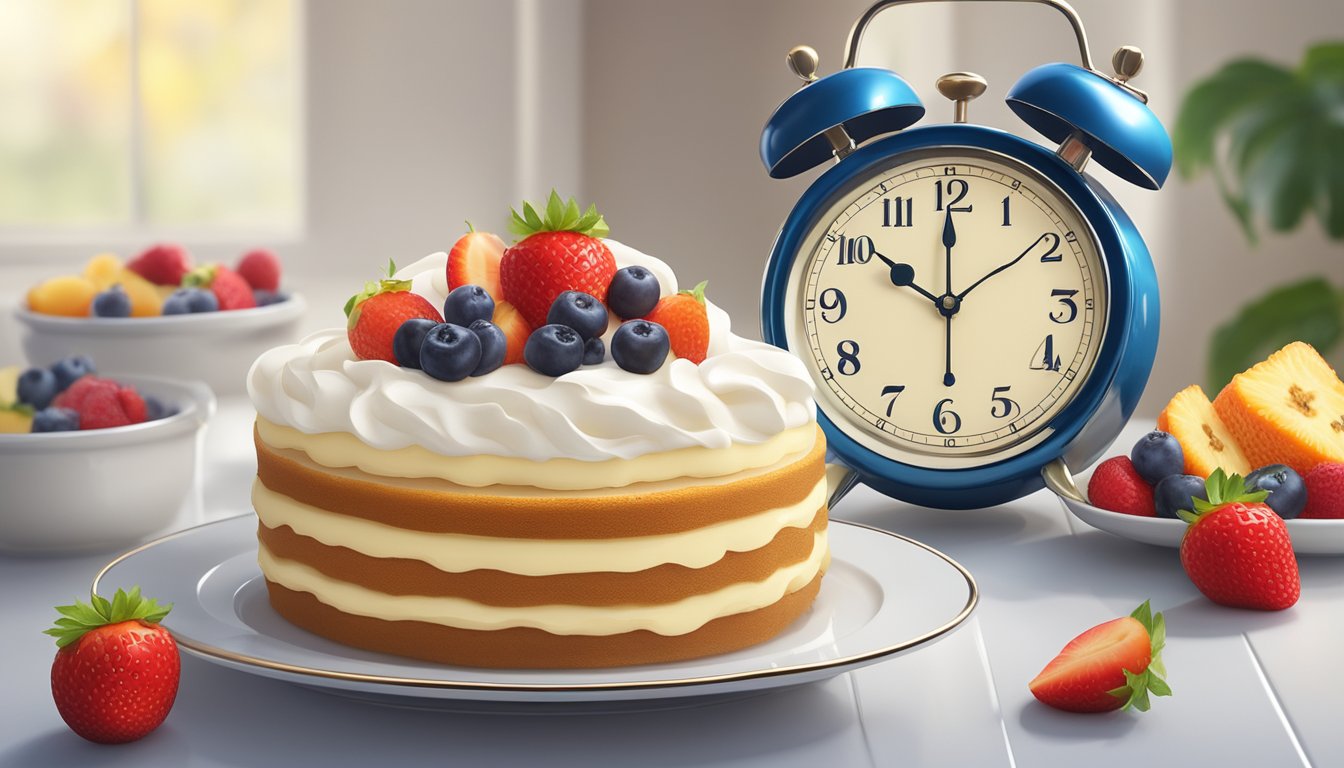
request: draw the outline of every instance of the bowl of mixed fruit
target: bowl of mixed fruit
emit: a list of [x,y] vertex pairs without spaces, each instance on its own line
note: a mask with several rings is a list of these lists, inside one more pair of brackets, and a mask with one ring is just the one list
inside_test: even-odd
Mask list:
[[125,548],[165,529],[184,511],[189,511],[195,490],[200,439],[216,404],[210,389],[203,384],[145,375],[99,374],[90,358],[81,355],[63,358],[50,366],[0,368],[0,551],[15,553],[64,553]]
[[26,356],[35,365],[50,365],[70,354],[90,355],[106,368],[168,377],[201,379],[222,396],[245,392],[245,375],[253,360],[268,348],[297,339],[305,305],[302,297],[281,290],[281,262],[268,250],[254,250],[244,255],[232,268],[223,264],[195,264],[185,249],[176,245],[155,245],[127,263],[112,254],[101,254],[91,259],[80,274],[55,277],[31,287],[17,312]]

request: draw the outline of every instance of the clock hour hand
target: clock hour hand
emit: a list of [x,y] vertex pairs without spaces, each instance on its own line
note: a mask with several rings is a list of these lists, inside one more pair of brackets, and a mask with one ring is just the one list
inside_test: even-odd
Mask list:
[[889,277],[892,284],[898,287],[909,287],[932,302],[937,303],[937,297],[914,282],[914,270],[911,265],[897,262],[874,250],[874,255],[890,268]]
[[[956,297],[959,302],[965,298],[972,290],[992,277],[1008,269],[1021,261],[1027,256],[1038,250],[1044,250],[1048,253],[1058,246],[1058,235],[1048,232],[1041,236],[1016,257],[1010,261],[994,269],[973,283]],[[1041,248],[1043,244],[1047,243],[1053,239],[1053,245]]]

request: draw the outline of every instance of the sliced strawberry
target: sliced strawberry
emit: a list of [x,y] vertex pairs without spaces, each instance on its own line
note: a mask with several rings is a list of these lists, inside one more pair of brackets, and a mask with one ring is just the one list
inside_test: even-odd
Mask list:
[[524,362],[523,350],[533,329],[514,306],[505,301],[499,301],[496,305],[492,321],[496,325],[504,332],[506,340],[506,352],[503,365],[507,365]]
[[556,297],[565,291],[572,290],[588,293],[606,305],[608,287],[616,271],[615,258],[601,239],[609,233],[605,221],[592,205],[583,213],[573,198],[564,203],[553,189],[541,216],[530,203],[524,203],[522,215],[514,211],[510,229],[524,239],[505,250],[500,263],[500,285],[503,299],[514,305],[534,329],[545,325],[548,312]]
[[465,285],[476,285],[485,289],[497,302],[503,299],[500,284],[500,262],[507,246],[496,234],[476,231],[472,229],[455,243],[450,252],[446,270],[449,291]]
[[1129,616],[1111,620],[1086,631],[1068,643],[1063,649],[1028,685],[1032,693],[1042,703],[1065,711],[1088,713],[1134,708],[1146,712],[1150,706],[1149,695],[1166,696],[1171,694],[1170,688],[1162,678],[1165,674],[1160,655],[1165,643],[1165,623],[1161,613],[1151,614],[1150,604],[1146,601]]

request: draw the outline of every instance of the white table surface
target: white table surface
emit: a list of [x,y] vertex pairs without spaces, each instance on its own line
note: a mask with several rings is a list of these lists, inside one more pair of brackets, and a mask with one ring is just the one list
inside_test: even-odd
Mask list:
[[[832,516],[885,527],[928,543],[967,565],[980,583],[982,602],[965,629],[918,652],[818,684],[732,701],[659,711],[532,715],[435,712],[378,706],[225,669],[184,654],[178,702],[165,724],[146,740],[107,748],[83,742],[63,725],[49,695],[49,667],[56,647],[42,631],[55,616],[52,606],[86,595],[91,578],[112,555],[41,559],[0,557],[4,602],[0,614],[0,766],[369,766],[413,765],[680,766],[1059,766],[1210,765],[1243,766],[1344,766],[1344,653],[1344,558],[1302,558],[1303,597],[1296,607],[1274,615],[1221,608],[1205,601],[1181,571],[1176,551],[1123,541],[1071,519],[1047,491],[990,511],[949,512],[915,509],[860,487],[843,500]],[[1149,714],[1068,715],[1039,706],[1026,684],[1070,638],[1094,624],[1127,613],[1146,597],[1167,616],[1169,639],[1165,656],[1175,697],[1156,699]],[[205,519],[247,512],[251,474],[250,410],[244,402],[224,402],[206,437]],[[1137,424],[1116,444],[1128,447],[1143,428]],[[184,513],[180,525],[200,520],[201,514]]]

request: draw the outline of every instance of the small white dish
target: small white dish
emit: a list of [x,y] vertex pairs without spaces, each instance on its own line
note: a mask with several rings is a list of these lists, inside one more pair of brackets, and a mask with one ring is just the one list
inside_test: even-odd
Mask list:
[[198,439],[215,409],[215,397],[203,383],[178,381],[150,376],[107,374],[111,378],[181,409],[170,417],[138,424],[104,429],[28,434],[0,434],[0,551],[17,554],[62,554],[123,549],[165,529],[175,518],[196,487]]
[[832,561],[813,607],[775,639],[741,651],[677,663],[592,670],[497,670],[440,665],[349,648],[290,625],[271,609],[256,558],[256,517],[246,514],[175,533],[113,560],[95,579],[93,589],[101,594],[138,584],[146,594],[175,606],[165,623],[183,649],[210,662],[252,674],[280,679],[338,694],[414,706],[488,708],[505,704],[566,704],[622,701],[643,702],[701,696],[737,695],[812,682],[907,653],[946,636],[963,624],[978,602],[977,584],[964,568],[936,550],[896,534],[840,521],[830,522]]
[[[1057,495],[1066,509],[1084,523],[1111,534],[1147,544],[1168,547],[1179,547],[1187,527],[1186,523],[1178,519],[1142,517],[1115,512],[1097,507],[1087,502],[1085,490],[1092,474],[1091,468],[1070,481],[1050,471],[1044,474],[1046,486]],[[1344,555],[1344,520],[1292,519],[1285,522],[1296,553],[1315,555]]]
[[75,318],[34,313],[21,304],[14,313],[20,324],[23,345],[29,364],[46,366],[72,354],[88,354],[101,369],[131,371],[172,378],[204,380],[218,396],[245,394],[247,370],[259,355],[272,347],[297,341],[306,306],[303,296],[295,294],[282,303],[250,309],[140,318]]

